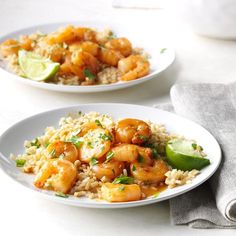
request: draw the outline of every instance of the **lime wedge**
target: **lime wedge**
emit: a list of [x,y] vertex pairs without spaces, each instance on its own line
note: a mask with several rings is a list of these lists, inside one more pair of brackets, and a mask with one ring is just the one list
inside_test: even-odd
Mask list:
[[32,52],[25,51],[23,50],[19,50],[18,54],[18,58],[19,64],[26,77],[35,81],[44,81],[55,75],[58,70],[59,70],[60,65],[61,64],[52,62],[49,58],[44,58]]
[[195,143],[191,141],[187,140],[178,139],[174,139],[169,141],[166,146],[166,150],[167,160],[170,165],[175,168],[186,171],[186,170],[190,170],[195,169],[199,170],[206,166],[210,164],[210,163],[209,159],[203,157],[202,153],[201,152],[201,147],[199,146]]

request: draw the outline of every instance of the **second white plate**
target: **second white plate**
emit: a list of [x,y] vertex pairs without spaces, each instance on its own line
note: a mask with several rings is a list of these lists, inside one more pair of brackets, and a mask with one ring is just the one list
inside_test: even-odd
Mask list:
[[102,30],[106,28],[110,28],[118,37],[120,36],[127,37],[132,42],[133,46],[137,47],[141,47],[151,56],[150,61],[151,66],[151,70],[150,74],[146,76],[136,80],[125,82],[120,82],[112,84],[104,85],[82,86],[78,86],[60,85],[48,83],[38,82],[31,80],[23,78],[5,69],[4,63],[0,63],[0,74],[5,77],[9,77],[18,81],[25,84],[44,89],[63,92],[76,93],[85,93],[100,92],[116,90],[133,86],[144,82],[153,79],[158,79],[158,75],[169,67],[173,62],[175,58],[174,50],[166,45],[158,45],[155,40],[151,40],[152,37],[148,36],[146,37],[141,35],[139,31],[124,24],[109,23],[101,22],[82,21],[80,22],[69,22],[41,25],[23,29],[18,31],[13,32],[0,38],[0,43],[7,39],[12,38],[17,38],[21,35],[25,35],[40,31],[44,33],[48,33],[52,32],[56,30],[60,27],[65,26],[70,24],[78,26],[85,26]]
[[[105,208],[124,208],[145,205],[158,202],[175,197],[197,187],[209,178],[215,172],[219,165],[221,160],[221,151],[219,145],[213,136],[205,129],[199,125],[189,120],[171,113],[153,108],[141,106],[125,104],[118,104],[106,103],[104,104],[87,104],[53,110],[30,117],[14,125],[5,132],[0,138],[0,165],[4,172],[16,181],[26,187],[41,194],[43,196],[55,201],[65,204],[82,207]],[[155,123],[161,123],[166,125],[167,130],[184,136],[187,138],[196,140],[204,149],[204,151],[212,164],[202,169],[200,174],[194,179],[192,183],[161,192],[157,198],[153,197],[138,201],[115,203],[110,203],[103,201],[98,201],[85,198],[78,198],[71,196],[65,199],[64,198],[56,197],[53,191],[40,190],[34,187],[33,182],[33,176],[23,173],[15,166],[15,162],[9,159],[10,153],[18,154],[24,152],[23,144],[25,140],[31,140],[42,134],[46,126],[57,126],[59,119],[71,112],[77,112],[80,111],[87,113],[87,112],[94,111],[112,116],[115,119],[131,117],[145,120],[149,120]]]

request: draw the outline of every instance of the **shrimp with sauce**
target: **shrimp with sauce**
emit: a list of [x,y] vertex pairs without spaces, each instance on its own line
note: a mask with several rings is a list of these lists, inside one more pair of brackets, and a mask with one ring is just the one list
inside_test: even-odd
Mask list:
[[112,160],[106,163],[107,162],[105,162],[98,164],[95,165],[91,167],[92,171],[96,174],[95,175],[98,179],[102,179],[104,176],[106,179],[107,180],[112,180],[121,174],[124,168],[124,163],[118,161]]
[[98,53],[98,57],[99,61],[100,61],[105,64],[116,67],[117,66],[119,61],[123,58],[123,55],[118,51],[110,49],[104,48],[106,47],[101,47]]
[[158,183],[163,182],[166,178],[165,173],[169,171],[169,169],[167,165],[163,160],[159,159],[154,161],[153,165],[148,165],[145,163],[140,162],[132,163],[130,166],[130,171],[134,178],[140,181],[152,183]]
[[102,198],[110,202],[121,202],[136,201],[141,199],[142,193],[140,188],[139,185],[135,184],[130,184],[128,185],[124,184],[104,183],[101,188],[101,192]]
[[130,56],[132,52],[132,46],[130,42],[127,38],[121,37],[123,38],[116,38],[112,39],[107,42],[106,41],[105,47],[108,49],[114,50],[119,52],[125,57]]
[[69,45],[69,51],[72,52],[78,50],[86,52],[91,54],[92,55],[96,57],[98,54],[99,49],[99,45],[93,42],[88,41],[84,41],[82,42],[78,41],[76,42],[75,42]]
[[44,163],[45,164],[41,167],[34,180],[34,185],[38,188],[50,189],[55,191],[64,193],[68,193],[75,182],[77,177],[77,172],[75,167],[70,161],[59,159],[55,160],[50,160]]
[[0,44],[0,52],[3,57],[7,57],[16,54],[14,55],[18,54],[18,52],[20,48],[20,44],[17,40],[11,39],[9,39]]
[[58,158],[62,159],[67,160],[73,163],[77,160],[78,160],[79,154],[79,153],[76,147],[73,143],[69,142],[66,142],[57,140],[47,146],[47,156],[52,159],[54,158]]
[[92,129],[87,132],[83,137],[83,143],[79,150],[80,153],[79,158],[82,162],[88,163],[90,162],[92,158],[99,159],[101,158],[109,151],[112,144],[112,140],[113,138],[110,132],[106,129],[100,128],[95,128],[97,129]]
[[152,133],[150,126],[145,122],[141,120],[128,118],[129,119],[124,119],[119,121],[117,125],[115,138],[118,143],[130,143],[134,144],[141,145],[146,142],[147,142],[150,137],[151,137]]
[[130,55],[129,57],[119,60],[118,64],[118,68],[121,74],[120,80],[124,81],[128,81],[137,79],[144,76],[148,74],[150,69],[150,65],[148,61],[141,56],[139,55]]

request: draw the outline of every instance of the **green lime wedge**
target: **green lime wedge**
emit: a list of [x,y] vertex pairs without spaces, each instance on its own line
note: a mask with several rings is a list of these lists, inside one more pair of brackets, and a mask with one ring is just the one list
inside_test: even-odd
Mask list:
[[50,78],[55,75],[58,70],[59,70],[60,65],[61,64],[52,62],[49,58],[44,58],[32,52],[30,52],[23,50],[19,50],[18,54],[18,58],[19,64],[25,76],[26,77],[35,81],[44,81]]
[[184,171],[189,170],[195,169],[199,170],[206,166],[210,164],[210,163],[209,159],[203,157],[202,153],[201,152],[201,147],[197,145],[197,144],[193,142],[188,140],[179,139],[175,139],[169,141],[166,146],[166,154],[168,163],[173,167]]

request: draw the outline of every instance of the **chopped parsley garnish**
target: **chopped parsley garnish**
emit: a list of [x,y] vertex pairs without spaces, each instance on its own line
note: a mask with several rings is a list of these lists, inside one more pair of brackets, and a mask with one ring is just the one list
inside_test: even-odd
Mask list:
[[53,158],[58,158],[56,155],[56,151],[57,150],[53,149],[49,152],[49,155]]
[[113,157],[114,156],[114,152],[110,151],[109,151],[106,156],[106,160],[105,163],[109,162]]
[[31,143],[31,146],[37,146],[35,147],[39,148],[41,144],[40,143],[38,139],[39,138],[35,138]]
[[131,184],[135,181],[134,180],[132,177],[130,177],[123,175],[118,176],[120,177],[115,178],[113,182],[111,183],[116,184]]
[[92,157],[90,163],[93,167],[95,165],[98,164],[98,160],[94,157]]
[[117,189],[120,191],[124,191],[125,190],[125,186],[121,186]]
[[152,155],[153,159],[157,159],[158,155],[158,152],[156,148],[152,143],[149,143],[144,146],[151,148],[152,152]]
[[95,75],[91,73],[89,69],[85,68],[83,72],[84,76],[91,80],[94,80],[95,79]]
[[102,127],[103,127],[100,121],[96,119],[95,122],[97,126]]
[[45,149],[46,148],[50,145],[50,142],[46,142],[44,145]]
[[147,142],[149,138],[148,136],[143,135],[139,135],[139,137],[142,141]]
[[136,171],[136,166],[134,164],[132,167],[132,171]]
[[192,143],[192,145],[193,149],[201,152],[202,150],[203,152],[203,147],[199,145],[195,144],[197,143]]
[[166,48],[162,48],[160,51],[161,55],[163,53],[168,49]]
[[158,153],[156,149],[154,148],[152,148],[152,154],[154,159],[157,159],[158,155]]
[[112,136],[110,135],[108,135],[104,133],[100,133],[99,136],[99,138],[103,139],[105,141],[112,141]]
[[69,142],[71,142],[78,148],[80,148],[83,143],[82,139],[80,138],[82,137],[72,136],[69,140]]
[[195,151],[197,148],[197,144],[196,143],[192,143],[192,146]]
[[68,195],[61,192],[57,192],[56,194],[55,192],[55,196],[64,198],[68,198],[69,196]]
[[88,143],[87,141],[87,145],[89,148],[93,148],[94,147],[92,142],[90,140]]
[[16,162],[16,166],[19,167],[23,167],[26,162],[26,160],[24,159],[16,159],[15,162]]
[[82,111],[78,111],[78,115],[82,115]]
[[140,163],[144,163],[144,157],[140,155],[139,155],[137,159],[138,162]]

